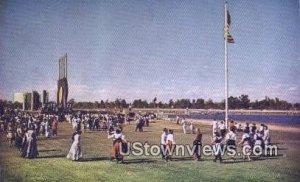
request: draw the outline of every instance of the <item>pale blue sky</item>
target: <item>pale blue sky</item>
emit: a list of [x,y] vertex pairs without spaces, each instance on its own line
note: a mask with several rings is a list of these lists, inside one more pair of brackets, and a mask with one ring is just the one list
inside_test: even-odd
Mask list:
[[[151,100],[155,97],[163,101],[180,98],[211,98],[216,101],[221,101],[224,97],[224,42],[223,38],[224,18],[224,7],[223,0],[205,0],[183,1],[179,0],[149,1],[145,0],[93,1],[67,1],[12,0],[0,2],[0,99],[13,99],[13,93],[25,91],[46,89],[50,91],[50,98],[54,100],[56,95],[58,72],[58,58],[68,52],[69,64],[69,84],[70,90],[69,97],[78,100],[92,101],[106,99],[124,98],[128,100],[139,98]],[[228,5],[231,16],[231,33],[235,40],[236,44],[229,44],[229,95],[238,96],[242,94],[248,94],[251,100],[262,99],[267,95],[271,97],[277,97],[293,102],[300,102],[300,75],[299,38],[300,34],[299,25],[300,16],[299,1],[295,0],[255,0],[251,1],[231,0]]]

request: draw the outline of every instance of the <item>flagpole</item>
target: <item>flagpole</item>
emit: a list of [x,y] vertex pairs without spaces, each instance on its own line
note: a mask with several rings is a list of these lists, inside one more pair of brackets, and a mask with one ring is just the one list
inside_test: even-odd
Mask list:
[[[225,61],[225,123],[227,129],[228,127],[228,57],[227,46],[227,42],[228,38],[226,34],[225,36],[224,42],[225,54],[225,59],[224,57]],[[225,7],[224,9],[225,19],[224,30],[226,33],[227,19],[227,2],[228,1],[224,0]]]

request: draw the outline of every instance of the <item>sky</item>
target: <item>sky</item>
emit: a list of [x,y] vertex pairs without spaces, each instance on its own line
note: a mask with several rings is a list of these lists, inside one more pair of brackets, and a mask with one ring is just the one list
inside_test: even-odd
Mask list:
[[[73,98],[77,101],[95,101],[110,99],[123,98],[130,101],[137,98],[151,100],[156,96],[158,100],[165,101],[172,99],[188,98],[192,99],[201,98],[221,101],[224,97],[224,0],[194,0],[189,1],[173,0],[117,0],[113,1],[81,0],[47,0],[43,1],[35,0],[2,0],[0,4],[0,99],[13,100],[13,93],[36,90],[41,92],[44,88],[49,91],[51,101],[56,99],[58,72],[58,61],[61,56],[68,53],[68,67],[69,99]],[[260,100],[268,96],[272,98],[276,97],[293,103],[300,102],[300,40],[300,15],[299,0],[255,0],[251,1],[229,0],[228,7],[231,17],[231,24],[230,31],[236,44],[228,44],[229,78],[229,95],[236,96],[247,94],[251,100]]]

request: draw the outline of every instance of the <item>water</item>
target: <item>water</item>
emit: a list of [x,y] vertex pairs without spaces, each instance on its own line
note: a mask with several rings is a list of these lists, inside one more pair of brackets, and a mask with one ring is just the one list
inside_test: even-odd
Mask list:
[[[300,116],[277,115],[276,115],[229,115],[229,119],[231,120],[238,121],[248,121],[262,123],[267,123],[286,124],[300,124]],[[192,119],[203,119],[214,120],[212,119],[220,120],[224,120],[224,114],[206,114],[208,115],[202,114],[193,114],[189,115],[180,115],[178,116],[187,118]],[[169,118],[174,118],[177,116],[175,115],[168,115]]]

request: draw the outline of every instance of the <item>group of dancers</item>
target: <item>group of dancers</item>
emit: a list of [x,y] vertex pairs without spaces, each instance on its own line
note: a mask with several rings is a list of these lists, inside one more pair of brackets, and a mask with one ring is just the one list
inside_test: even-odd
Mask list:
[[53,115],[39,114],[32,114],[19,111],[8,110],[0,117],[0,136],[4,136],[6,133],[6,139],[10,147],[11,146],[15,146],[19,151],[21,157],[28,158],[35,158],[39,155],[37,147],[37,141],[39,136],[44,135],[47,139],[53,136],[57,136],[58,122],[58,117]]
[[[0,123],[0,134],[6,133],[6,137],[9,145],[13,145],[13,142],[20,152],[21,157],[31,158],[35,158],[39,155],[37,147],[37,141],[39,136],[43,135],[47,138],[57,136],[57,132],[59,116],[57,115],[43,114],[31,114],[23,112],[16,112],[10,111],[1,116]],[[71,123],[74,129],[74,132],[72,136],[72,144],[66,158],[77,161],[83,158],[80,140],[82,131],[87,129],[94,130],[98,130],[98,127],[106,131],[108,135],[108,139],[112,139],[112,143],[111,160],[116,160],[118,164],[123,162],[122,152],[126,153],[128,149],[128,145],[123,132],[123,125],[126,120],[123,115],[113,114],[69,114],[64,116],[67,121]],[[248,145],[251,150],[257,146],[263,147],[270,144],[270,132],[267,125],[262,124],[258,128],[254,122],[250,127],[249,123],[246,123],[244,128],[231,121],[227,129],[224,121],[218,121],[214,120],[212,126],[212,143],[217,147],[229,146],[236,151],[236,146],[239,144],[244,147]],[[176,145],[174,137],[174,130],[164,128],[161,137],[162,158],[167,161],[172,160],[172,150]],[[192,143],[194,147],[193,155],[194,159],[198,161],[201,160],[201,152],[198,151],[200,146],[202,146],[202,134],[199,129],[194,126],[192,122],[189,122],[191,132],[196,136]],[[151,118],[147,115],[137,115],[136,120],[136,130],[145,125],[149,125],[149,121]],[[220,160],[222,163],[222,153],[219,151],[214,154],[215,156],[214,161]],[[242,138],[238,144],[237,140],[237,131],[243,131]],[[185,129],[188,122],[183,118],[181,123],[183,127],[183,132],[186,133]],[[250,159],[251,151],[245,155],[245,159],[252,160]]]
[[[227,131],[224,121],[219,122],[214,119],[212,130],[213,134],[213,138],[212,140],[215,145],[222,148],[223,146],[230,147],[231,149],[236,151],[236,148],[238,144],[242,146],[244,150],[243,152],[244,159],[248,159],[250,162],[251,158],[250,157],[256,149],[263,149],[270,144],[270,131],[267,125],[261,124],[259,128],[257,128],[256,123],[253,123],[251,127],[250,127],[249,123],[245,123],[245,127],[244,128],[239,124],[234,123],[234,121],[230,121]],[[220,151],[216,152],[214,162],[219,159],[221,163],[222,161],[221,149]],[[238,130],[243,132],[240,142],[237,142],[237,134]],[[231,157],[234,159],[234,156]]]

